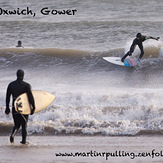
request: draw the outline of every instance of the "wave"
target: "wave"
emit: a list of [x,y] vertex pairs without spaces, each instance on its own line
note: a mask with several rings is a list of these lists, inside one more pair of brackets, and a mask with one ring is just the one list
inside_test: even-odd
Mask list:
[[64,49],[48,48],[8,48],[4,49],[0,49],[0,56],[6,57],[5,56],[14,54],[19,55],[32,54],[48,56],[59,57],[66,56],[70,56],[71,54],[72,58],[74,56],[78,57],[76,56],[84,55],[88,54],[88,52],[80,50],[68,49]]
[[[106,92],[99,92],[98,94],[94,92],[90,93],[90,92],[62,92],[55,93],[57,98],[51,106],[44,110],[40,112],[29,117],[28,128],[28,134],[65,135],[94,135],[117,136],[126,136],[130,135],[133,136],[137,135],[162,134],[163,128],[163,123],[162,116],[163,118],[162,101],[162,90],[147,90],[149,89],[141,90],[128,90],[128,93],[118,89],[117,92],[114,88],[114,90]],[[1,134],[9,132],[12,126],[12,116],[4,116],[3,110],[0,114],[1,119],[0,124]],[[5,109],[2,106],[1,109]]]
[[[112,76],[112,79],[119,72],[122,81],[128,72],[128,75],[133,75],[133,73],[131,69],[124,71],[124,67],[118,66],[107,62],[102,58],[112,56],[122,57],[126,50],[122,48],[118,49],[113,49],[106,51],[92,52],[94,51],[85,51],[73,49],[67,49],[45,48],[8,48],[6,49],[0,49],[0,67],[3,71],[3,69],[14,69],[15,71],[20,68],[39,74],[41,71],[41,75],[46,70],[46,74],[54,74],[54,71],[61,73],[56,76],[67,73],[66,75],[68,79],[71,75],[71,78],[76,76],[75,81],[80,80],[84,81],[82,79],[88,80],[88,78],[92,77],[91,81],[96,81],[99,79],[98,76],[99,74],[104,80],[108,77],[107,81],[111,81],[108,75]],[[154,47],[148,46],[145,49],[145,53],[141,62],[135,69],[134,75],[140,76],[139,74],[145,73],[151,74],[151,79],[155,78],[158,73],[162,73],[163,58],[162,53],[163,51],[161,46]],[[97,78],[93,77],[96,72]],[[157,68],[157,73],[154,72]],[[154,74],[154,78],[152,76]]]
[[[148,58],[150,57],[155,58],[162,54],[162,51],[163,45],[161,41],[149,40],[148,40],[143,44],[144,46],[144,54],[143,58]],[[138,57],[139,53],[140,55],[140,50],[137,46],[133,54],[133,56]],[[125,53],[129,50],[130,44],[133,42],[131,41],[127,41],[125,49]]]
[[[70,119],[58,121],[46,120],[37,120],[28,122],[28,135],[79,135],[83,136],[86,135],[90,136],[94,135],[109,136],[134,136],[139,135],[137,136],[144,135],[162,135],[163,133],[163,126],[161,125],[163,122],[161,119],[154,119],[146,121],[144,120],[139,120],[131,121],[127,120],[109,121],[98,121],[94,119],[89,118],[84,115],[82,119],[76,119],[72,120]],[[13,122],[0,122],[0,135],[9,135],[13,126]],[[19,135],[21,132],[21,128],[18,133]],[[43,117],[43,115],[39,114],[40,117]],[[46,117],[47,113],[45,113]]]
[[[125,48],[113,49],[111,49],[107,51],[101,51],[97,52],[80,50],[74,49],[66,49],[48,48],[32,48],[28,47],[22,48],[17,48],[13,47],[4,49],[0,49],[0,57],[6,57],[9,55],[15,55],[13,54],[20,55],[24,55],[31,54],[47,56],[56,57],[69,57],[88,56],[97,56],[101,57],[110,56],[123,56],[129,49],[131,41],[128,41]],[[159,55],[163,55],[162,53],[163,49],[163,45],[161,42],[151,41],[150,39],[150,42],[146,41],[147,42],[144,46],[144,51],[145,53],[143,57],[145,58],[154,57],[158,57]],[[133,52],[133,56],[137,56],[140,52],[141,51],[137,48],[136,47],[134,54]]]
[[[72,128],[74,127],[60,128],[56,129],[52,126],[48,126],[44,125],[43,126],[34,124],[33,123],[31,127],[29,122],[28,124],[28,135],[47,135],[51,136],[56,135],[66,135],[64,136],[72,135],[76,136],[78,135],[83,136],[87,135],[88,136],[94,136],[98,135],[103,136],[132,136],[151,135],[163,135],[163,130],[161,129],[154,129],[156,130],[148,129],[139,129],[135,132],[124,132],[124,133],[117,129],[117,132],[115,132],[110,129],[110,134],[104,126],[101,130],[92,129],[88,127],[86,128],[87,127]],[[8,125],[0,123],[0,135],[9,135],[13,126],[13,123],[8,124]],[[111,122],[107,124],[106,123],[103,125],[109,128],[109,126],[112,126],[113,128],[114,123]],[[17,135],[21,135],[21,131],[20,129],[17,133]],[[117,124],[114,126],[117,127]],[[120,121],[119,123],[121,123]],[[114,130],[116,130],[115,128]],[[124,127],[125,129],[125,126]]]
[[[71,49],[39,48],[9,48],[5,49],[0,49],[0,60],[1,76],[1,80],[5,85],[6,76],[13,76],[18,69],[24,69],[24,71],[28,73],[27,77],[33,82],[32,78],[37,78],[38,81],[41,81],[42,85],[46,87],[45,83],[52,87],[54,84],[58,83],[74,85],[90,85],[106,87],[146,87],[155,87],[153,88],[162,87],[162,77],[163,60],[162,53],[159,48],[157,48],[158,56],[145,58],[146,53],[138,67],[132,68],[128,68],[120,66],[115,65],[105,61],[102,57],[115,56],[121,57],[124,53],[124,49],[114,49],[102,52],[98,52],[86,51]],[[150,55],[150,49],[148,54]],[[43,75],[46,78],[42,78]],[[38,88],[39,82],[37,86]]]

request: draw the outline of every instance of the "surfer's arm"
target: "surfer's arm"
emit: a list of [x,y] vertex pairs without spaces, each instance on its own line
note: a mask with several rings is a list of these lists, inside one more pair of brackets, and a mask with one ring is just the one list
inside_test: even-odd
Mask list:
[[5,113],[8,114],[10,113],[9,102],[10,104],[10,97],[11,95],[10,86],[8,86],[6,96],[6,108]]
[[31,115],[34,113],[35,109],[35,103],[33,95],[31,91],[31,88],[29,84],[27,87],[27,94],[29,102],[32,107],[31,108]]
[[145,36],[145,40],[149,39],[153,39],[158,41],[160,38],[161,37],[155,37],[149,36]]

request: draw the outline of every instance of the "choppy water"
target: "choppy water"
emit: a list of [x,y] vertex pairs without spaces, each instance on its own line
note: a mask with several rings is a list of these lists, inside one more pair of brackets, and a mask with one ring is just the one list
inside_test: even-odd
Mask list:
[[[1,5],[1,9],[9,10],[29,8],[36,13],[35,17],[28,15],[0,15],[0,28],[2,40],[0,46],[0,107],[1,111],[0,116],[0,125],[5,131],[12,126],[12,117],[4,115],[5,95],[8,83],[16,78],[15,74],[18,68],[24,69],[25,73],[25,80],[31,84],[33,90],[44,90],[56,95],[56,99],[52,105],[45,110],[30,117],[28,131],[31,133],[39,132],[38,133],[58,134],[62,133],[71,134],[88,134],[117,135],[133,135],[145,133],[162,133],[162,120],[163,76],[162,69],[163,57],[162,43],[163,29],[162,12],[163,2],[158,0],[157,2],[152,0],[134,1],[127,0],[123,1],[117,0],[113,1],[109,0],[98,1],[94,0],[79,1],[79,0],[68,1],[62,0],[53,2],[52,0],[43,1],[39,0],[34,1],[28,0],[19,1],[15,0],[13,1],[2,1]],[[148,40],[144,42],[145,53],[144,58],[139,66],[135,68],[127,68],[114,65],[106,62],[102,57],[107,56],[122,56],[128,49],[137,32],[141,32],[146,35],[157,36],[161,37],[160,41]],[[46,7],[50,10],[78,10],[74,15],[45,15],[41,14],[40,10]],[[22,40],[24,48],[15,48],[18,40]],[[139,49],[136,49],[134,55],[139,54]]]

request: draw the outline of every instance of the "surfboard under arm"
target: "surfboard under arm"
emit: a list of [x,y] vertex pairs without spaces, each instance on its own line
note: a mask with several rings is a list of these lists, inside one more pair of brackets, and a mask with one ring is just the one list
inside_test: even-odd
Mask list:
[[[47,92],[43,91],[32,91],[33,97],[34,95],[35,105],[35,112],[33,113],[36,113],[44,109],[50,105],[53,101],[55,98],[55,96]],[[18,113],[26,115],[29,115],[31,112],[31,107],[29,103],[28,98],[26,93],[25,93],[21,95],[15,100],[14,104],[15,108],[15,109]]]

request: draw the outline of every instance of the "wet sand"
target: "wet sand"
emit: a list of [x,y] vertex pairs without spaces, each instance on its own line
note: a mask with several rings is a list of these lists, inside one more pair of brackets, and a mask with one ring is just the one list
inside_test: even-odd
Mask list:
[[[0,136],[0,162],[3,163],[48,163],[101,163],[105,162],[114,163],[123,162],[127,163],[134,162],[138,163],[141,162],[163,162],[163,152],[162,154],[163,146],[163,136],[144,136],[126,137],[128,136],[121,137],[89,136],[28,136],[28,141],[31,143],[27,145],[22,145],[19,143],[22,137],[18,136],[15,137],[15,144],[11,145],[8,140],[9,136]],[[56,156],[56,154],[61,155],[61,152],[65,156]]]

